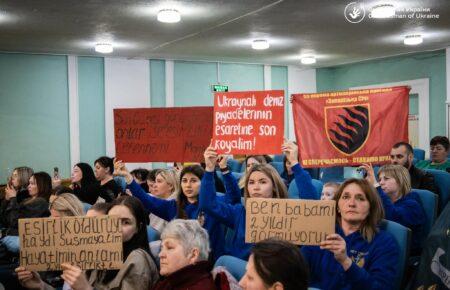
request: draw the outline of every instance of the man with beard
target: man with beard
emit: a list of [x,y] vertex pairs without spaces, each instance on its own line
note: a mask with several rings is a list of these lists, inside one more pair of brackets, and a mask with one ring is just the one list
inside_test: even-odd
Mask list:
[[413,150],[412,146],[408,143],[404,142],[399,142],[392,147],[390,155],[391,159],[391,164],[401,165],[408,169],[410,174],[411,180],[411,184],[412,188],[417,189],[424,189],[439,194],[438,189],[435,184],[433,175],[429,173],[414,166],[413,162]]

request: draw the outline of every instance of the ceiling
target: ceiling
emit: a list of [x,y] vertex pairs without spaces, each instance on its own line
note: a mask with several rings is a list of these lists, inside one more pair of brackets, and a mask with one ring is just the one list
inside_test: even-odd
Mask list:
[[[381,1],[362,1],[367,14],[359,24],[349,23],[344,16],[344,9],[352,0],[217,0],[148,1],[114,0],[6,0],[0,2],[0,51],[15,52],[85,55],[105,56],[94,51],[94,44],[100,42],[111,42],[114,46],[114,51],[110,56],[115,57],[214,61],[292,65],[300,65],[299,57],[307,54],[316,56],[317,63],[310,67],[325,67],[383,57],[444,48],[450,46],[450,0],[404,1],[382,1],[394,4],[398,14],[407,18],[373,19],[368,16],[370,9]],[[156,20],[157,11],[164,8],[174,8],[181,12],[182,21],[176,24],[164,24]],[[404,34],[423,34],[424,43],[417,46],[404,46],[403,41]],[[251,50],[251,40],[267,38],[271,45],[269,49],[262,51]],[[405,11],[412,8],[425,9],[424,16],[440,18],[420,19],[417,12],[410,18],[412,12]]]

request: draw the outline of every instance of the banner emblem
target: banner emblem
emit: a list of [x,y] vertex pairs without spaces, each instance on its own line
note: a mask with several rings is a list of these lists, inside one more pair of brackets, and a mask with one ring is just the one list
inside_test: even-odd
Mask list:
[[367,140],[370,132],[370,104],[359,104],[352,106],[344,106],[324,107],[325,113],[325,128],[328,139],[336,150],[346,155],[350,155],[360,150]]

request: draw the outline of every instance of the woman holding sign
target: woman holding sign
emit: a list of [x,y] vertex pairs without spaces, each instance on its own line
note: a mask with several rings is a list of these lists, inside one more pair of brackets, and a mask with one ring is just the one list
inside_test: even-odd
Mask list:
[[310,274],[310,287],[316,287],[322,289],[391,289],[396,276],[399,256],[398,246],[391,234],[379,230],[378,226],[383,216],[383,210],[380,199],[371,185],[365,180],[352,178],[345,181],[338,190],[334,198],[337,204],[336,212],[336,233],[327,236],[326,240],[321,242],[320,246],[303,246],[301,252],[309,264]]
[[[146,226],[148,221],[148,217],[141,203],[136,198],[128,196],[122,196],[114,201],[111,208],[107,214],[117,216],[121,219],[123,247],[123,256],[124,264],[120,270],[96,270],[90,271],[88,276],[78,267],[67,263],[61,264],[63,271],[62,277],[67,285],[73,290],[116,290],[120,289],[125,290],[136,290],[147,289],[152,286],[158,281],[159,277],[157,268],[150,253],[147,236]],[[43,282],[35,272],[26,271],[22,266],[16,269],[19,280],[24,287],[34,289],[54,289]]]
[[[204,172],[203,168],[199,165],[195,165],[184,167],[180,174],[180,192],[177,196],[176,200],[173,199],[169,200],[158,198],[145,193],[136,181],[134,181],[131,175],[121,161],[115,161],[115,172],[119,175],[124,176],[127,183],[127,187],[135,197],[139,198],[147,209],[154,215],[167,221],[177,218],[184,219],[192,219],[199,220],[200,224],[208,231],[214,260],[224,254],[224,243],[223,241],[224,233],[220,223],[209,215],[205,215],[200,209],[198,201],[199,190]],[[239,190],[232,196],[225,196],[224,199],[231,203],[236,203],[240,202],[240,194]]]
[[365,164],[361,166],[367,171],[367,179],[377,190],[382,201],[386,217],[386,219],[391,220],[411,229],[412,233],[411,254],[415,256],[420,255],[421,249],[421,242],[424,238],[424,225],[427,218],[421,203],[420,198],[416,192],[412,191],[409,171],[404,166],[391,164],[385,165],[379,169],[378,174],[379,183],[376,182],[374,171],[371,165]]
[[[230,247],[227,254],[243,259],[247,260],[249,256],[252,245],[245,242],[246,221],[245,223],[246,211],[244,205],[240,204],[231,204],[221,201],[216,195],[213,175],[218,157],[216,150],[211,146],[206,149],[204,154],[206,166],[206,172],[203,177],[200,192],[200,206],[205,212],[218,220],[228,227],[234,230]],[[245,179],[244,194],[245,198],[253,197],[270,198],[287,198],[287,188],[276,170],[271,165],[257,164],[251,167],[246,175]],[[292,164],[296,182],[299,189],[300,198],[310,199],[314,199],[315,195],[315,190],[310,182],[310,178],[308,173],[302,169],[298,163],[298,150],[296,145],[292,142],[287,142],[282,145],[282,150]],[[227,184],[227,178],[233,178],[224,174],[225,183]]]

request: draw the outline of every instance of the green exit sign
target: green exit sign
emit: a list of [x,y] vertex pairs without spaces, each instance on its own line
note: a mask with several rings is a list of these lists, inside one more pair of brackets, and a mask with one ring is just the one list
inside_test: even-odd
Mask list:
[[212,91],[215,92],[228,92],[228,86],[226,85],[220,85],[216,84],[218,85],[212,85]]

